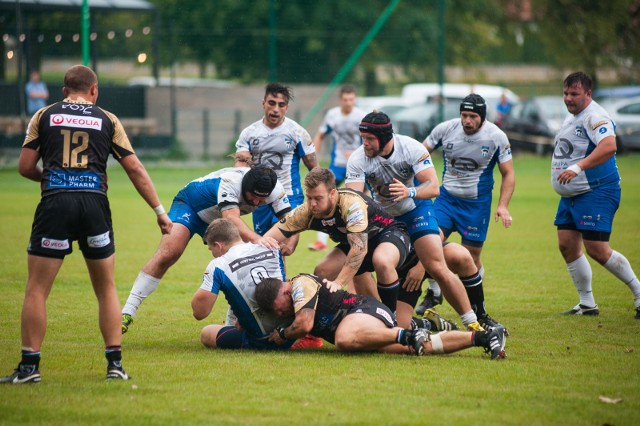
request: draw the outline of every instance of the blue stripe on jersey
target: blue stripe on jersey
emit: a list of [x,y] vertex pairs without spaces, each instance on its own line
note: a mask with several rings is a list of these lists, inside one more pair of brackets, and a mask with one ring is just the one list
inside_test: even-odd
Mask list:
[[280,250],[278,250],[278,260],[279,262],[282,279],[283,281],[286,280],[286,274],[284,260],[282,254]]
[[[619,185],[620,179],[616,161],[616,156],[615,154],[604,163],[596,167],[585,170],[585,174],[590,188],[595,189],[604,186],[615,186]],[[596,147],[596,146],[588,136],[589,144],[585,156],[586,157],[590,155]]]
[[293,155],[291,159],[291,170],[290,168],[292,195],[298,195],[303,194],[299,169],[300,159],[305,156],[305,153],[301,143],[299,141],[296,145],[296,155]]
[[261,337],[265,335],[253,313],[252,309],[247,303],[241,290],[236,287],[235,285],[220,268],[216,268],[214,273],[212,293],[219,284],[224,294],[226,299],[234,313],[241,321],[242,326],[251,336]]
[[498,147],[494,155],[481,174],[478,180],[477,193],[477,198],[480,199],[487,197],[491,198],[492,192],[494,185],[494,178],[493,174],[494,168],[500,155],[500,148]]
[[181,191],[184,195],[189,205],[197,212],[210,208],[218,204],[218,190],[221,182],[221,178],[217,177],[212,179],[199,180],[193,181],[188,184]]

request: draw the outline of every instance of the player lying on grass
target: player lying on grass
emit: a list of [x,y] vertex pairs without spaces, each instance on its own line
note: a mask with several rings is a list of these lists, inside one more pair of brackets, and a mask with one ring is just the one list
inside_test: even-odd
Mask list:
[[267,278],[256,286],[255,299],[261,309],[272,312],[279,318],[288,318],[295,315],[294,320],[288,327],[279,327],[272,331],[269,341],[279,344],[309,334],[320,337],[334,344],[339,351],[346,352],[369,351],[420,355],[450,353],[476,346],[482,347],[491,354],[492,359],[504,358],[506,338],[503,327],[498,327],[485,331],[451,331],[434,334],[423,328],[411,329],[397,327],[391,312],[387,307],[371,296],[352,294],[342,290],[332,292],[322,284],[322,280],[314,275],[301,274],[286,282],[276,278]]

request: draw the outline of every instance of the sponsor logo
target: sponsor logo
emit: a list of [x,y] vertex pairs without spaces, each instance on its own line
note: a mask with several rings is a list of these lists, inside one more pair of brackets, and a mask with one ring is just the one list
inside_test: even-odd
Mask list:
[[394,223],[394,219],[390,217],[386,217],[379,214],[375,214],[373,220],[373,222],[377,222],[382,223],[387,226],[393,223]]
[[491,149],[487,146],[482,146],[481,149],[481,153],[483,157],[487,157],[489,154],[489,149]]
[[89,247],[94,248],[99,248],[107,246],[111,241],[109,236],[109,232],[108,231],[104,233],[96,236],[91,236],[87,237],[87,243]]
[[61,114],[55,114],[50,116],[50,126],[61,126],[77,128],[86,128],[98,130],[102,130],[102,119],[98,118],[86,117],[81,117],[73,115]]
[[69,240],[67,239],[63,240],[59,240],[47,238],[42,238],[41,243],[41,247],[49,249],[58,250],[65,250],[69,249],[70,245]]
[[595,222],[591,221],[580,221],[580,225],[587,226],[595,226],[596,224]]
[[362,211],[363,210],[357,210],[348,214],[346,222],[349,224],[353,225],[364,221],[364,215]]
[[180,218],[186,221],[186,222],[190,222],[190,218],[191,214],[189,213],[184,213]]
[[600,121],[592,126],[592,130],[596,130],[597,128],[601,126],[609,123],[609,121],[607,120],[604,120]]
[[333,219],[323,219],[321,222],[323,226],[334,226],[336,222],[335,218],[331,218]]
[[451,160],[451,166],[458,171],[467,172],[477,170],[479,166],[475,160],[471,158],[460,157],[460,158]]
[[579,137],[581,137],[583,134],[583,130],[582,126],[576,126],[575,131],[575,135]]
[[381,308],[377,307],[376,309],[376,313],[386,319],[388,322],[393,323],[395,323],[394,322],[390,314],[385,310]]
[[601,134],[605,134],[607,132],[607,128],[605,127],[601,127],[598,132]]
[[[554,159],[563,160],[570,159],[572,154],[574,150],[573,144],[569,140],[564,138],[560,138],[557,142],[554,151],[553,155]],[[576,128],[577,133],[578,128]]]
[[285,138],[285,143],[288,151],[294,151],[296,143],[296,141],[288,137]]
[[68,109],[74,111],[81,111],[86,115],[91,115],[92,113],[92,109],[93,105],[91,104],[63,104],[61,109]]
[[353,296],[345,299],[343,299],[342,304],[345,305],[352,305],[356,302],[356,298],[357,297]]
[[259,139],[257,138],[254,139],[250,141],[252,142],[250,142],[252,146],[257,147],[259,144]]

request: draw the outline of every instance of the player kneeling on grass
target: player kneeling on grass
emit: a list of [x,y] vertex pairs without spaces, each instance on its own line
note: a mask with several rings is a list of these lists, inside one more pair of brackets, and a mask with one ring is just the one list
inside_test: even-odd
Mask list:
[[434,334],[423,328],[408,329],[397,327],[390,309],[371,296],[352,294],[342,290],[333,292],[323,285],[320,278],[307,274],[301,274],[288,281],[270,278],[263,280],[256,288],[255,298],[261,309],[273,312],[276,317],[285,318],[295,316],[292,324],[287,327],[280,327],[271,332],[269,340],[277,344],[301,337],[308,333],[322,338],[334,344],[339,351],[346,352],[369,351],[420,355],[450,353],[474,346],[479,346],[490,352],[493,359],[506,357],[504,349],[506,341],[504,328],[499,327],[486,331],[451,331]]
[[229,219],[216,219],[208,226],[204,235],[204,239],[215,259],[210,262],[204,274],[201,286],[192,298],[192,308],[194,317],[199,321],[209,316],[217,299],[219,292],[223,292],[230,306],[225,324],[214,324],[205,326],[201,332],[201,341],[204,346],[211,348],[234,349],[287,349],[292,345],[293,339],[278,346],[268,341],[269,333],[274,328],[290,324],[292,319],[278,319],[271,313],[259,308],[254,297],[256,287],[264,278],[284,279],[284,265],[280,251],[269,249],[263,246],[251,243],[244,243],[238,230]]

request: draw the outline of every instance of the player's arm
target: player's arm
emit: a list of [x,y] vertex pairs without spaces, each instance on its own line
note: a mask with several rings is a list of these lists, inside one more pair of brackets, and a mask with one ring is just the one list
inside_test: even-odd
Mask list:
[[314,137],[313,142],[315,149],[317,155],[319,155],[322,143],[323,143],[326,134],[322,132],[319,131]]
[[286,340],[294,340],[302,337],[308,334],[312,329],[314,324],[315,310],[311,308],[303,308],[298,311],[292,324],[284,329],[284,331],[280,337],[285,337]]
[[495,219],[496,223],[501,217],[503,222],[504,227],[510,227],[512,222],[512,218],[509,212],[508,208],[515,186],[515,171],[513,165],[513,161],[509,160],[498,165],[502,178],[500,189],[500,194],[498,204],[495,215]]
[[[557,180],[562,184],[568,183],[580,173],[585,170],[593,168],[603,164],[611,158],[616,153],[617,149],[615,135],[605,137],[601,140],[593,151],[587,156],[569,168],[565,170],[558,176]],[[571,170],[574,166],[578,166],[578,170]]]
[[234,158],[234,167],[250,167],[252,164],[252,158],[251,154],[247,151],[240,151],[235,153]]
[[400,181],[394,178],[393,182],[389,186],[390,194],[395,197],[394,201],[397,202],[406,198],[427,199],[431,199],[438,196],[440,194],[439,183],[436,173],[435,168],[431,167],[421,171],[414,176],[420,182],[418,186],[408,188]]
[[193,315],[196,320],[201,320],[206,318],[211,312],[217,298],[217,294],[202,289],[198,289],[194,295],[191,302],[192,309]]
[[222,218],[228,219],[235,225],[239,232],[241,239],[245,242],[250,242],[255,243],[261,238],[258,234],[251,230],[241,218],[240,209],[236,207],[226,209],[221,212]]
[[41,156],[38,150],[27,148],[22,148],[19,159],[18,169],[21,176],[37,182],[41,182],[43,173],[42,169],[38,164]]
[[350,182],[345,184],[346,188],[352,189],[360,192],[364,192],[365,185],[364,182]]
[[302,156],[302,160],[308,170],[310,170],[316,167],[318,167],[317,157],[315,152]]
[[119,161],[136,189],[149,206],[153,208],[157,216],[157,222],[163,234],[169,234],[173,225],[172,221],[168,217],[160,201],[153,183],[144,166],[135,154],[131,154],[120,158]]
[[[347,238],[349,242],[350,249],[345,260],[345,264],[338,275],[338,277],[332,281],[343,287],[349,283],[354,278],[362,263],[367,253],[368,247],[368,234],[365,232],[361,232],[357,233],[348,233]],[[325,283],[330,284],[332,283],[328,280],[324,280]]]

